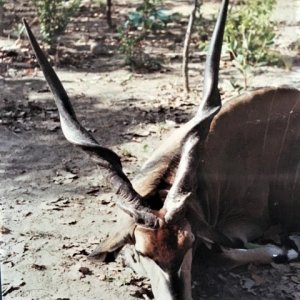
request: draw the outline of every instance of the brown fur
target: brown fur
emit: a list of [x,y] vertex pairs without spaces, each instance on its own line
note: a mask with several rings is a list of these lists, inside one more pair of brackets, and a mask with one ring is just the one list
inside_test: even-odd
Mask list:
[[135,233],[135,246],[136,250],[143,254],[143,255],[153,259],[154,261],[164,269],[168,269],[171,266],[178,270],[185,254],[192,246],[194,239],[189,223],[185,220],[182,220],[176,224],[169,226],[162,226],[155,230],[143,227],[137,226]]
[[[265,88],[228,101],[222,108],[218,88],[218,74],[223,32],[225,25],[228,0],[223,0],[220,13],[215,28],[205,70],[204,93],[203,102],[194,118],[174,133],[154,154],[146,163],[132,184],[122,170],[120,159],[116,153],[98,144],[89,132],[78,122],[68,97],[53,69],[44,55],[25,20],[24,24],[35,53],[54,96],[59,111],[62,128],[67,139],[87,152],[98,165],[106,170],[117,193],[124,200],[118,204],[128,214],[123,217],[115,232],[92,253],[92,257],[106,258],[107,254],[117,252],[127,243],[133,244],[140,263],[151,281],[155,298],[161,300],[191,300],[191,277],[192,251],[194,235],[207,244],[217,243],[224,250],[224,254],[243,263],[252,262],[270,262],[275,258],[298,258],[297,249],[291,249],[286,252],[279,247],[272,245],[250,250],[225,248],[235,248],[240,242],[244,245],[262,236],[269,226],[277,223],[287,231],[300,231],[300,92],[289,88]],[[300,242],[294,237],[293,247],[297,248]]]
[[[191,261],[186,255],[191,248],[194,235],[207,244],[219,244],[228,258],[235,260],[238,264],[253,262],[270,263],[274,255],[285,254],[280,247],[269,245],[250,250],[228,249],[238,245],[237,241],[246,243],[261,237],[268,227],[277,222],[286,230],[299,231],[300,225],[300,91],[287,88],[266,88],[249,93],[226,102],[219,113],[213,118],[207,138],[197,144],[196,153],[199,163],[190,165],[188,171],[190,192],[182,218],[171,224],[164,224],[155,230],[136,225],[129,220],[127,228],[131,231],[125,239],[122,234],[122,242],[134,243],[136,251],[146,257],[153,260],[164,270],[178,270],[181,263],[185,273],[190,275]],[[178,166],[183,142],[195,123],[193,119],[173,133],[145,164],[134,181],[134,187],[149,205],[162,207],[165,197],[173,183]],[[118,234],[108,239],[98,251],[108,251],[110,243],[112,252],[117,244],[119,248],[121,243],[116,243]],[[186,288],[190,285],[190,276],[186,276],[183,299],[191,299],[191,291]],[[162,221],[166,212],[161,209],[156,212]]]
[[[290,229],[299,230],[299,219],[293,216],[300,216],[300,202],[295,200],[300,193],[299,166],[300,94],[297,90],[286,88],[265,88],[244,95],[227,102],[213,120],[204,148],[198,157],[204,161],[199,168],[190,170],[197,179],[193,197],[196,204],[189,204],[193,211],[187,212],[201,218],[198,222],[207,224],[230,238],[237,238],[245,240],[257,238],[270,224],[272,220],[278,219],[285,226]],[[190,121],[172,135],[154,154],[146,163],[134,183],[138,192],[146,197],[157,190],[160,184],[173,185],[166,174],[176,173],[177,164],[173,162],[180,154],[182,142],[193,125],[193,121]],[[195,194],[204,183],[207,191],[204,199],[198,199],[204,195]],[[280,216],[275,213],[279,206],[286,211],[286,215]]]

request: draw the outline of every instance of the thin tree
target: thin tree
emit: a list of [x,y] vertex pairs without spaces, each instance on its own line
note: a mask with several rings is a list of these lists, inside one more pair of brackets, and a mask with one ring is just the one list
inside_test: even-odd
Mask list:
[[188,64],[189,50],[191,37],[193,26],[195,21],[198,4],[198,0],[194,0],[194,4],[191,12],[188,24],[184,42],[183,51],[183,57],[182,74],[184,81],[184,88],[187,93],[191,92],[190,91],[189,83],[188,68]]
[[0,35],[4,34],[3,33],[4,27],[4,1],[2,1],[0,0]]
[[107,22],[109,27],[112,28],[112,19],[111,12],[112,2],[111,0],[107,0],[106,9],[106,14]]

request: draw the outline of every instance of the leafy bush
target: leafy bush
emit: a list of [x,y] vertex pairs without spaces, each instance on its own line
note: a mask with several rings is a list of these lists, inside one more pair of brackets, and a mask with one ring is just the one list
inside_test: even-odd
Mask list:
[[130,67],[131,71],[144,72],[152,72],[160,70],[163,62],[162,58],[157,57],[153,57],[148,54],[144,52],[143,45],[143,41],[145,37],[145,34],[141,33],[136,34],[132,32],[127,29],[119,29],[120,45],[119,49],[124,56],[124,60],[126,65]]
[[106,0],[93,0],[93,1],[95,4],[96,5],[101,9],[105,9],[106,7]]
[[162,58],[155,58],[144,52],[143,46],[143,42],[150,31],[162,28],[179,15],[170,14],[166,9],[161,8],[162,0],[143,0],[142,4],[137,7],[135,11],[129,13],[126,21],[123,26],[119,27],[120,47],[120,52],[124,54],[125,64],[131,67],[131,69],[138,70],[156,71],[160,69],[162,64]]
[[167,10],[159,7],[163,1],[159,0],[144,0],[142,4],[138,6],[136,10],[128,14],[128,18],[125,23],[125,27],[140,28],[144,30],[153,30],[160,29],[164,27],[175,18],[177,17],[177,14],[172,14]]
[[33,0],[33,4],[35,5],[41,28],[41,33],[44,40],[49,44],[55,43],[57,36],[62,33],[65,29],[70,19],[77,11],[79,7],[81,0]]
[[130,66],[134,64],[134,57],[137,53],[137,52],[141,51],[140,41],[143,39],[143,36],[141,35],[136,36],[130,33],[131,32],[127,29],[119,29],[120,45],[119,49],[122,54],[124,54],[124,56],[125,64]]
[[248,0],[243,2],[240,6],[233,6],[230,12],[229,11],[225,34],[225,41],[227,48],[239,71],[243,74],[245,81],[245,88],[247,85],[247,75],[249,67],[257,65],[277,64],[280,62],[279,58],[275,53],[271,51],[271,47],[274,43],[275,34],[274,31],[274,24],[270,19],[276,0]]

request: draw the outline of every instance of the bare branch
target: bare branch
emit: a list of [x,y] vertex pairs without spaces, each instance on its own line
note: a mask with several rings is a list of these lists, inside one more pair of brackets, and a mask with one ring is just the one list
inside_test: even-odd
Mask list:
[[196,13],[198,5],[198,0],[194,0],[194,5],[192,10],[190,16],[186,33],[184,42],[183,55],[182,75],[184,80],[184,88],[187,94],[190,92],[189,84],[188,69],[188,61],[189,49],[192,31],[196,15]]

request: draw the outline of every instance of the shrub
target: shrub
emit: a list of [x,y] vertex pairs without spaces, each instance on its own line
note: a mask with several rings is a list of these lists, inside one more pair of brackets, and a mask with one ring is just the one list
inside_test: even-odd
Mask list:
[[43,40],[49,44],[53,44],[56,40],[58,35],[62,33],[65,29],[70,19],[77,11],[79,7],[81,0],[68,0],[70,1],[62,0],[33,0],[33,4],[35,5],[40,24]]
[[120,28],[119,30],[120,44],[120,49],[119,47],[120,52],[124,55],[125,64],[130,66],[134,64],[134,58],[137,53],[138,52],[142,52],[140,43],[143,38],[143,35],[140,35],[136,36],[130,33],[131,32],[127,29]]
[[225,37],[226,48],[238,69],[244,77],[245,81],[245,87],[247,87],[247,74],[250,66],[273,64],[277,64],[280,62],[279,58],[275,53],[271,51],[271,47],[274,43],[275,34],[274,31],[274,23],[270,21],[271,14],[275,4],[276,0],[249,0],[241,2],[243,3],[239,6],[234,6],[228,14],[228,18],[226,26]]
[[176,18],[178,18],[178,14],[170,14],[166,9],[161,8],[162,0],[143,0],[143,2],[137,7],[135,11],[129,13],[125,22],[124,25],[119,27],[120,47],[120,51],[124,56],[126,66],[127,64],[133,70],[143,69],[150,71],[156,71],[160,69],[162,64],[162,58],[155,58],[144,52],[143,43],[149,32],[157,29],[161,29]]
[[143,45],[143,41],[146,36],[142,33],[135,35],[134,32],[131,32],[127,29],[119,29],[120,45],[120,49],[119,47],[120,52],[124,55],[124,61],[127,66],[129,66],[131,71],[142,72],[154,72],[160,70],[162,66],[163,60],[161,57],[154,57],[144,52]]
[[160,20],[159,15],[159,11],[156,4],[160,4],[160,1],[154,0],[144,0],[142,4],[137,7],[135,11],[129,13],[127,21],[125,23],[125,27],[129,26],[135,28],[141,27],[144,29],[154,29],[159,28],[162,26],[163,22]]
[[125,27],[130,27],[135,29],[140,28],[144,30],[153,30],[160,29],[166,26],[170,22],[181,17],[177,14],[172,14],[167,10],[161,7],[162,1],[160,0],[143,0],[143,3],[137,7],[135,11],[129,13],[127,20],[125,23]]

